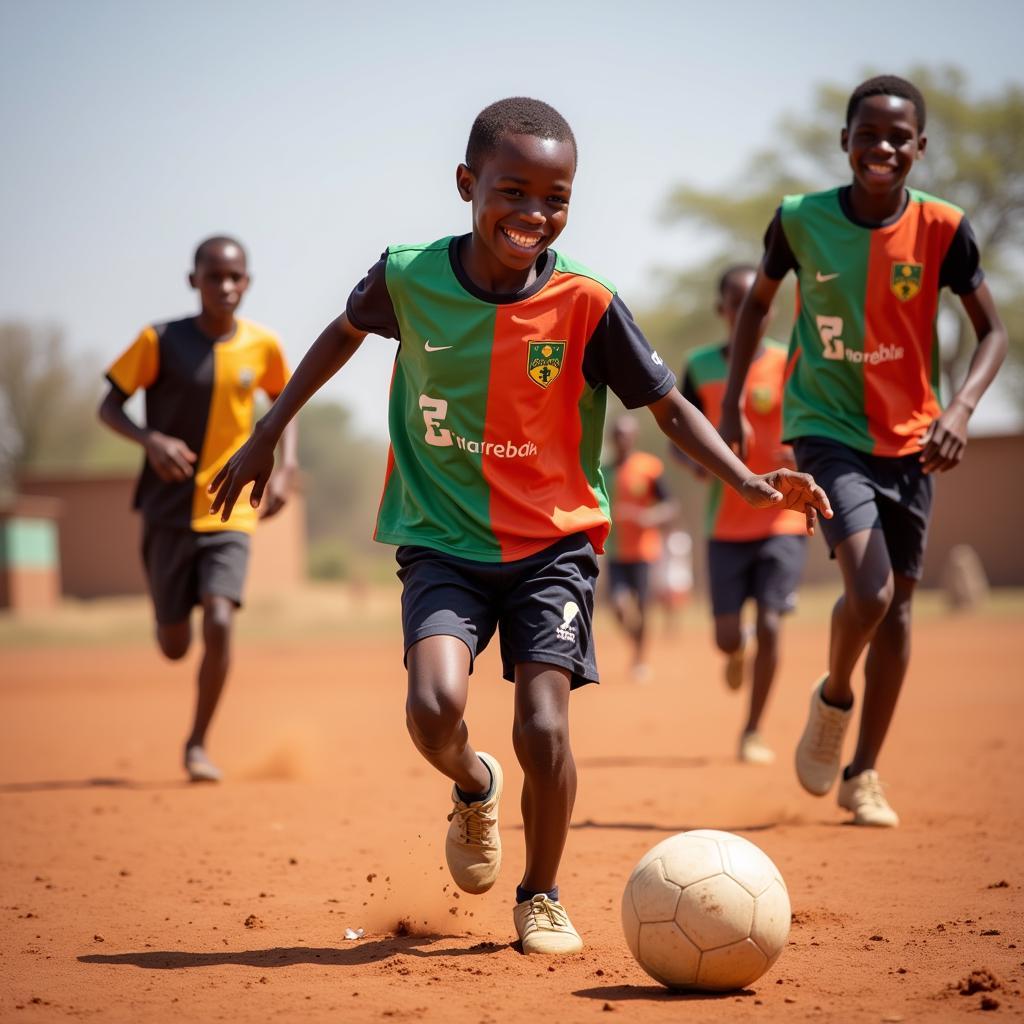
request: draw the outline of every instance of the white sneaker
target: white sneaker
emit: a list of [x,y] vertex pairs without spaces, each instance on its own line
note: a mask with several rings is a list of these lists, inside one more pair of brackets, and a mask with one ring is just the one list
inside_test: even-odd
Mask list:
[[542,893],[533,896],[531,900],[517,904],[514,908],[514,921],[524,954],[545,954],[552,955],[576,953],[583,949],[582,939],[571,922],[563,905]]
[[492,784],[489,796],[483,800],[467,804],[459,798],[457,787],[453,787],[452,796],[454,806],[448,817],[450,824],[446,841],[446,860],[453,879],[460,889],[470,894],[480,894],[489,890],[497,879],[500,868],[502,852],[498,824],[498,809],[503,787],[503,775],[499,762],[489,754],[478,752],[480,758],[491,772]]
[[772,764],[776,758],[774,751],[768,747],[760,735],[755,730],[741,734],[738,757],[740,761],[748,764],[765,765]]
[[886,799],[883,792],[883,787],[876,770],[868,769],[855,776],[841,781],[838,792],[838,800],[839,806],[854,813],[854,824],[859,825],[879,827],[896,827],[899,823],[899,818]]
[[210,760],[203,746],[197,745],[192,745],[186,748],[184,759],[184,766],[191,782],[219,782],[222,778],[222,772]]
[[802,735],[797,747],[795,760],[797,776],[802,786],[813,795],[825,795],[833,785],[840,768],[842,742],[852,714],[852,707],[846,710],[828,705],[822,698],[822,690],[827,674],[816,683],[811,693],[809,715]]

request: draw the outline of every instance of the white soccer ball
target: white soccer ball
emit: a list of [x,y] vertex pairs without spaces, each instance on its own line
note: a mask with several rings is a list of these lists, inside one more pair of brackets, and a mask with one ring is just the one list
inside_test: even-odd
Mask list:
[[652,848],[637,864],[626,885],[622,902],[622,920],[627,944],[638,962],[651,977],[667,987],[725,991],[744,987],[758,978],[774,963],[786,945],[792,915],[788,892],[776,865],[756,845],[741,837],[724,831],[696,830],[674,835]]

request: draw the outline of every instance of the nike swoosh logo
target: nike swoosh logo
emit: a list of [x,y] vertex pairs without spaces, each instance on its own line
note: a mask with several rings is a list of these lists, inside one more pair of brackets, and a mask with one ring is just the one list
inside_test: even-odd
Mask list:
[[426,352],[435,352],[450,349],[454,346],[450,345],[442,346],[432,346],[429,341],[424,341],[424,348]]
[[820,283],[824,283],[832,280],[838,277],[840,273],[822,274],[819,270],[816,274],[816,281]]

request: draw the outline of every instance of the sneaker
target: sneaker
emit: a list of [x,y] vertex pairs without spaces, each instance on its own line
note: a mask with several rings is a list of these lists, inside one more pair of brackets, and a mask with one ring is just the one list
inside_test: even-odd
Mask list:
[[796,772],[801,785],[809,792],[815,795],[825,795],[832,786],[839,772],[842,742],[852,714],[852,707],[846,710],[829,705],[822,699],[822,689],[827,676],[823,676],[815,685],[811,695],[809,715],[796,751]]
[[740,646],[733,652],[726,657],[724,675],[725,683],[730,690],[736,691],[742,687],[746,660],[746,655],[750,634],[749,629],[742,629]]
[[886,799],[883,792],[883,786],[875,770],[869,769],[847,779],[841,781],[838,793],[839,806],[854,813],[854,824],[859,825],[879,827],[896,827],[899,823],[899,818]]
[[774,751],[766,745],[760,734],[755,731],[744,732],[740,738],[739,753],[739,761],[749,764],[764,765],[772,764],[776,758]]
[[480,894],[489,890],[497,879],[501,862],[501,843],[498,828],[498,807],[503,787],[503,777],[500,765],[490,754],[478,752],[480,758],[490,770],[492,777],[492,787],[486,799],[467,804],[460,799],[457,788],[453,786],[452,797],[454,806],[448,817],[450,824],[446,841],[446,859],[452,877],[458,887],[467,893]]
[[219,782],[222,778],[222,773],[209,759],[203,746],[199,745],[191,745],[186,748],[184,759],[184,766],[191,782]]
[[582,939],[572,924],[565,909],[560,902],[552,900],[545,894],[541,893],[515,906],[513,912],[516,929],[524,954],[541,954],[554,955],[580,952],[583,948]]

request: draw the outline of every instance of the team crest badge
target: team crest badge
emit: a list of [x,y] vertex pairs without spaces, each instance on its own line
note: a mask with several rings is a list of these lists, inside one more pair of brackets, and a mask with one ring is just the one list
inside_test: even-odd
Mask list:
[[542,388],[547,389],[560,374],[567,342],[545,340],[529,342],[527,372],[531,379]]
[[900,301],[905,302],[915,297],[919,292],[921,288],[923,265],[914,263],[894,262],[892,266],[890,287],[892,291]]
[[247,390],[253,387],[255,380],[255,373],[251,368],[245,367],[239,373],[239,383],[241,387]]

